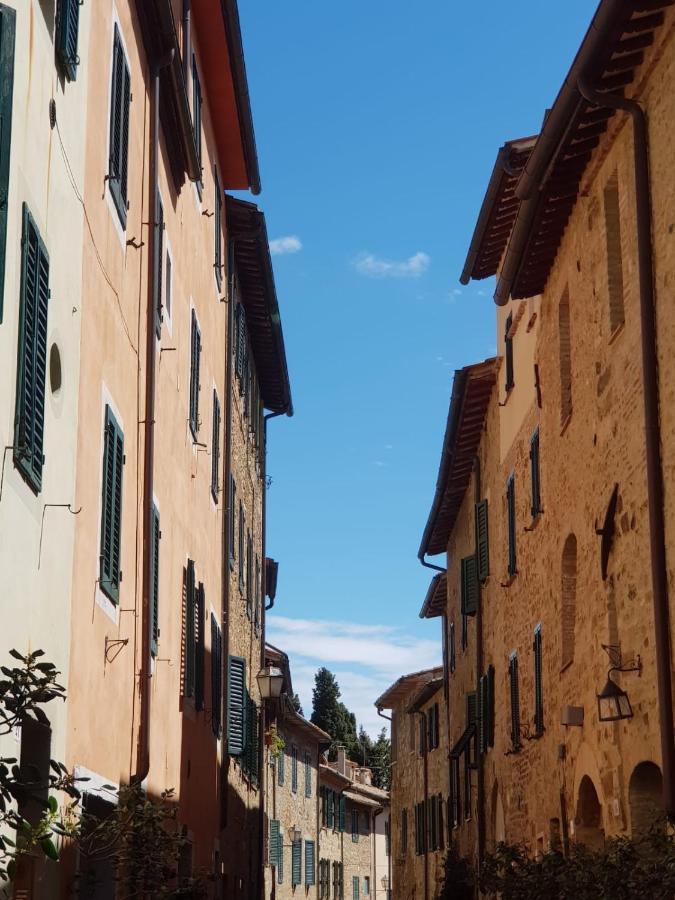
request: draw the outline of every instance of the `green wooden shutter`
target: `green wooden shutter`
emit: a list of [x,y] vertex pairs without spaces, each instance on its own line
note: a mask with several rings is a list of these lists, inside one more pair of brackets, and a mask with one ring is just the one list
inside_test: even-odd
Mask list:
[[476,546],[477,568],[477,576],[479,581],[484,582],[487,578],[489,574],[489,541],[488,518],[488,501],[485,499],[476,504],[475,511]]
[[306,751],[304,755],[304,777],[305,797],[311,797],[312,793],[311,766],[311,755]]
[[353,890],[353,900],[359,900],[359,889],[360,881],[358,876],[353,876],[352,880]]
[[510,334],[513,318],[511,312],[506,319],[504,340],[505,342],[505,372],[506,376],[505,383],[505,389],[508,393],[514,386],[513,348],[513,341]]
[[211,627],[211,706],[212,728],[215,736],[220,738],[221,730],[222,686],[222,635],[216,619],[212,612],[210,617]]
[[155,197],[154,237],[153,256],[153,302],[155,313],[155,330],[157,337],[161,338],[161,327],[163,315],[163,268],[164,246],[164,217],[163,206],[158,188],[156,188]]
[[252,783],[257,785],[259,772],[259,731],[258,708],[246,690],[246,744],[244,766],[247,773]]
[[151,518],[151,539],[152,543],[151,552],[151,597],[150,601],[151,609],[151,652],[153,656],[157,657],[159,632],[159,549],[161,536],[159,511],[153,503]]
[[195,626],[196,608],[196,590],[194,561],[188,559],[186,570],[185,609],[184,671],[184,696],[194,696],[195,691],[196,653],[196,630]]
[[335,817],[335,792],[331,790],[327,790],[326,795],[326,818],[327,826],[330,830],[334,827]]
[[197,321],[195,309],[193,309],[191,315],[191,345],[190,368],[190,427],[194,439],[197,440],[199,429],[199,402],[200,380],[201,336]]
[[[201,126],[202,96],[197,64],[195,55],[193,53],[192,60],[192,80],[193,94],[192,98],[193,134],[199,167],[201,172],[202,162],[202,143]],[[198,191],[201,199],[201,178],[197,185]]]
[[508,480],[507,485],[507,506],[508,528],[508,573],[510,577],[517,573],[516,545],[516,519],[515,496],[515,475],[512,474]]
[[291,749],[291,761],[292,765],[291,780],[291,787],[293,793],[297,792],[298,786],[298,749],[294,744]]
[[211,477],[211,492],[215,503],[218,503],[220,484],[220,439],[221,411],[220,402],[215,388],[213,394],[212,442]]
[[5,5],[0,5],[0,324],[3,319],[3,307],[5,266],[11,148],[12,111],[15,45],[15,24],[16,14],[14,10]]
[[126,229],[127,213],[128,140],[129,130],[129,108],[131,97],[129,68],[125,56],[117,23],[114,32],[111,95],[111,111],[108,179],[111,193],[122,227]]
[[487,700],[488,718],[487,741],[489,746],[494,747],[495,717],[495,670],[493,665],[489,665],[487,672]]
[[227,726],[228,752],[231,756],[240,756],[245,750],[245,725],[246,659],[230,655],[228,663],[227,707],[228,711]]
[[284,878],[284,854],[283,835],[281,832],[279,840],[279,845],[277,867],[277,880],[278,884],[283,884]]
[[302,840],[294,840],[292,843],[292,867],[291,882],[293,886],[301,885],[302,865]]
[[534,683],[535,705],[534,719],[535,733],[540,736],[544,730],[543,695],[542,649],[542,639],[541,626],[537,626],[534,633],[533,651],[534,659]]
[[282,748],[277,759],[277,770],[278,786],[284,786],[285,778],[285,749]]
[[[476,690],[466,694],[466,724],[467,728],[473,726],[476,728],[478,724],[478,700]],[[467,746],[466,755],[470,766],[476,765],[477,749],[477,745],[476,736],[470,739]]]
[[479,751],[482,754],[487,753],[488,743],[488,680],[487,675],[482,675],[479,679],[479,687],[478,694],[479,700],[478,723],[479,741],[478,739]]
[[120,561],[121,545],[122,483],[124,456],[124,437],[110,408],[106,405],[102,483],[102,507],[100,569],[99,581],[101,589],[112,602],[118,603],[121,577]]
[[466,616],[475,615],[477,610],[478,596],[478,589],[476,556],[472,555],[461,559],[461,608],[462,614]]
[[358,844],[360,835],[359,832],[359,811],[355,809],[352,809],[351,818],[351,833],[352,841]]
[[314,886],[316,882],[315,865],[315,842],[310,840],[305,840],[305,886]]
[[340,832],[344,832],[346,828],[346,799],[342,793],[339,797],[339,816],[338,829]]
[[520,749],[521,745],[520,734],[520,712],[519,695],[518,672],[518,661],[517,656],[514,652],[511,657],[509,663],[510,693],[511,717],[511,734],[512,748],[515,750]]
[[57,58],[68,81],[74,81],[79,63],[78,47],[79,10],[80,0],[59,0],[57,9],[56,20],[55,49]]
[[236,519],[237,497],[236,482],[234,476],[230,476],[230,483],[229,510],[229,545],[230,567],[232,568],[234,564],[236,556]]
[[214,226],[214,267],[215,275],[219,291],[222,289],[222,193],[217,171],[214,166],[215,205]]
[[239,538],[238,542],[239,564],[239,589],[243,593],[245,585],[245,564],[246,560],[245,539],[246,529],[244,508],[241,499],[239,505]]
[[281,839],[280,828],[280,824],[279,820],[272,819],[270,822],[269,849],[269,865],[276,866],[278,865],[279,845]]
[[541,511],[540,472],[539,449],[539,429],[536,429],[531,438],[530,445],[531,477],[531,514],[534,519]]

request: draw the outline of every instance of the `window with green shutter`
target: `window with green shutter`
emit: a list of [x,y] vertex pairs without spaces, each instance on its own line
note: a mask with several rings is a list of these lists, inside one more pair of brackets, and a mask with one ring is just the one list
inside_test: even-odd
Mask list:
[[[192,105],[193,135],[199,168],[201,172],[202,164],[202,94],[196,58],[194,54],[192,56]],[[196,184],[200,200],[202,192],[201,178]]]
[[334,828],[335,822],[335,792],[329,789],[326,789],[326,824],[329,829]]
[[195,615],[195,708],[199,711],[204,710],[205,648],[205,595],[203,583],[199,582],[196,594]]
[[316,882],[315,863],[315,842],[310,840],[305,840],[305,886],[314,886]]
[[278,884],[283,884],[284,878],[284,855],[283,834],[280,834],[278,855],[277,870],[277,880]]
[[257,706],[246,690],[246,743],[243,767],[252,784],[257,785],[259,773],[259,711]]
[[159,633],[159,552],[161,533],[159,511],[153,503],[151,515],[151,582],[150,586],[151,592],[151,652],[153,656],[157,657]]
[[294,887],[300,885],[302,880],[302,840],[294,840],[292,843],[292,864],[291,883]]
[[370,894],[370,877],[368,876],[364,876],[364,896],[369,896]]
[[284,786],[285,780],[285,750],[282,748],[280,751],[276,761],[277,769],[277,780],[279,786]]
[[119,590],[121,579],[121,535],[124,452],[124,436],[110,408],[107,404],[105,410],[104,451],[103,455],[100,566],[99,582],[101,589],[112,602],[117,603],[119,599]]
[[229,555],[230,568],[233,568],[236,558],[236,523],[237,495],[236,482],[234,476],[230,476],[230,483],[229,506]]
[[115,23],[114,30],[110,117],[108,181],[112,198],[122,226],[126,229],[127,215],[128,142],[129,138],[129,109],[131,100],[130,73],[124,51],[118,26]]
[[478,723],[478,699],[476,691],[472,691],[465,694],[466,710],[466,725],[467,729],[473,728],[474,735],[468,742],[466,746],[466,756],[471,767],[475,766],[477,762],[477,752],[476,727]]
[[238,545],[239,567],[239,577],[238,579],[240,592],[243,593],[245,586],[245,572],[246,554],[245,545],[246,523],[244,507],[241,499],[239,502],[239,528]]
[[246,569],[245,587],[246,593],[246,606],[249,619],[253,618],[253,606],[254,602],[253,591],[253,586],[254,568],[253,561],[254,553],[252,536],[250,530],[247,533],[247,553],[246,558],[247,562]]
[[279,853],[280,846],[283,840],[280,828],[280,824],[279,820],[273,819],[270,822],[269,847],[269,864],[278,867]]
[[221,411],[220,402],[215,388],[213,394],[212,440],[211,465],[211,491],[214,502],[217,504],[220,490],[220,441]]
[[15,464],[31,488],[38,494],[41,490],[44,459],[45,393],[47,354],[47,338],[49,291],[49,257],[36,225],[25,202],[23,206],[21,281],[17,359],[17,380],[13,453]]
[[222,193],[217,171],[214,166],[215,203],[214,226],[214,270],[219,291],[222,287]]
[[291,751],[291,763],[292,767],[291,774],[291,788],[292,792],[296,793],[298,788],[298,747],[292,744]]
[[222,633],[214,614],[212,613],[210,618],[211,624],[211,689],[212,705],[211,716],[213,733],[218,739],[221,735],[222,727]]
[[531,438],[530,443],[531,479],[531,512],[533,520],[542,512],[541,503],[540,476],[539,441],[539,429],[537,428]]
[[351,834],[352,842],[359,842],[359,813],[357,809],[352,809],[351,814]]
[[305,797],[312,797],[311,756],[308,751],[307,751],[304,752],[304,779]]
[[519,681],[518,680],[518,660],[516,652],[511,655],[509,662],[510,708],[511,706],[511,736],[512,750],[516,751],[521,748],[520,727]]
[[476,557],[475,554],[461,559],[461,611],[464,616],[472,616],[476,614],[478,601],[478,587]]
[[346,828],[346,798],[341,794],[338,800],[338,818],[337,825],[339,832],[344,832]]
[[508,550],[508,572],[509,576],[515,575],[517,571],[516,546],[516,518],[515,495],[515,475],[513,474],[508,478],[506,495],[507,499]]
[[513,321],[513,317],[510,312],[505,323],[504,343],[505,345],[505,389],[507,393],[514,387],[513,345],[513,340],[510,333]]
[[451,824],[453,828],[459,827],[461,812],[460,779],[460,761],[458,756],[454,755],[450,759],[450,795],[449,800]]
[[56,16],[55,48],[57,59],[65,76],[68,81],[74,81],[79,63],[78,47],[79,12],[80,0],[58,0]]
[[9,183],[11,150],[12,110],[15,45],[15,26],[16,14],[14,9],[0,3],[0,324],[3,319],[4,278],[5,270]]
[[543,686],[542,636],[541,625],[539,625],[535,628],[534,635],[533,648],[534,670],[534,696],[535,700],[534,721],[535,734],[539,736],[543,734],[544,729]]
[[184,639],[184,695],[190,697],[194,696],[195,690],[196,666],[196,595],[197,589],[195,577],[194,561],[188,558],[185,574],[185,616]]
[[163,270],[164,248],[164,212],[158,186],[155,191],[154,245],[153,250],[153,304],[155,312],[155,330],[157,338],[161,338],[161,327],[163,315]]
[[359,900],[359,889],[360,881],[358,876],[353,876],[352,880],[353,888],[353,896],[352,900]]
[[230,655],[228,662],[227,709],[227,729],[228,753],[233,756],[240,756],[245,751],[245,736],[246,714],[245,702],[246,692],[246,659]]
[[477,568],[477,576],[479,581],[483,582],[488,578],[489,572],[489,541],[488,518],[488,501],[485,499],[476,504],[475,511],[476,548]]
[[190,361],[189,398],[190,402],[189,415],[190,428],[194,440],[197,440],[200,425],[199,416],[200,367],[201,351],[201,335],[197,320],[195,309],[191,313],[191,350]]

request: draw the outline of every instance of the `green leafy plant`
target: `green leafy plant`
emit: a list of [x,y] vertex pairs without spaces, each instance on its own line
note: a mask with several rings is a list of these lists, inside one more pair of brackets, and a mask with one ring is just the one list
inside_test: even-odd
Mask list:
[[271,725],[266,734],[266,742],[269,749],[270,757],[273,759],[278,759],[284,751],[285,743],[279,734],[275,725]]

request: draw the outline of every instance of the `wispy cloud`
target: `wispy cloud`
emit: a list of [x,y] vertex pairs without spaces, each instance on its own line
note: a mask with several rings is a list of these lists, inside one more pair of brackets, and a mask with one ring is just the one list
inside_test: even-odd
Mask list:
[[269,244],[271,255],[280,255],[296,253],[302,249],[302,244],[299,238],[295,234],[274,239]]
[[291,666],[294,688],[300,695],[306,716],[311,714],[311,699],[315,672],[323,664],[333,671],[340,685],[343,701],[369,733],[376,734],[384,724],[373,706],[375,699],[400,675],[439,664],[439,642],[412,637],[402,629],[394,626],[361,624],[338,620],[300,619],[271,615],[267,622],[267,635],[270,642],[287,652],[291,658]]
[[431,260],[428,254],[419,251],[404,261],[397,261],[378,258],[373,254],[366,252],[361,253],[354,261],[354,266],[359,273],[370,277],[391,277],[395,278],[420,277],[429,267]]

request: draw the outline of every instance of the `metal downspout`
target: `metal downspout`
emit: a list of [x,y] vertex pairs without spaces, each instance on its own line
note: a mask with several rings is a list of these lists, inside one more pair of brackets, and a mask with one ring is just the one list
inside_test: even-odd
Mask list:
[[140,677],[140,720],[136,771],[131,777],[132,783],[142,783],[148,776],[150,765],[151,641],[152,618],[151,614],[152,556],[154,461],[156,350],[154,280],[154,258],[157,235],[157,191],[159,151],[159,141],[160,71],[173,62],[174,53],[173,49],[152,64],[152,97],[151,128],[149,154],[148,255],[148,283],[146,329],[146,364],[144,430],[143,495],[142,605],[141,626],[142,631]]
[[429,900],[429,883],[428,862],[429,852],[427,835],[428,833],[428,747],[426,725],[426,718],[423,711],[417,710],[417,715],[419,715],[422,723],[422,734],[424,734],[423,771],[423,788],[424,798],[423,821],[424,861],[424,900]]
[[[486,836],[485,819],[485,786],[484,757],[479,746],[477,756],[477,821],[478,855],[479,869],[483,861],[485,853]],[[480,679],[483,672],[483,664],[482,595],[481,581],[477,578],[476,638],[476,693],[477,703],[480,699]],[[481,464],[477,454],[474,458],[474,475],[475,503],[478,504],[481,500]]]
[[578,90],[586,100],[596,106],[625,111],[633,121],[634,159],[641,335],[647,476],[647,496],[649,516],[651,569],[654,613],[657,684],[663,775],[663,800],[666,813],[670,821],[675,821],[675,747],[671,669],[670,623],[665,536],[664,496],[659,411],[658,365],[651,223],[652,219],[647,124],[645,113],[636,101],[595,91],[582,76],[578,81]]
[[448,570],[446,569],[430,563],[425,560],[426,553],[421,553],[418,558],[423,567],[442,573],[444,573]]

